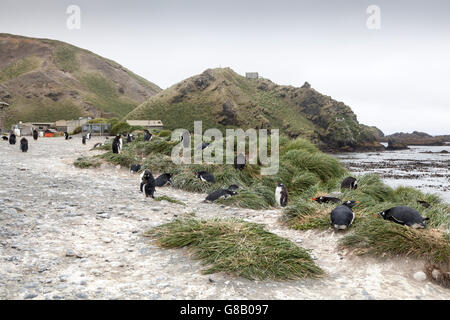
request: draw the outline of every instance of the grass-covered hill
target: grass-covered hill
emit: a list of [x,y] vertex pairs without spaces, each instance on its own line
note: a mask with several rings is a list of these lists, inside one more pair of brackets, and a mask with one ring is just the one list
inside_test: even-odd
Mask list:
[[123,117],[138,105],[162,90],[159,87],[135,74],[115,62],[99,56],[91,52],[60,41],[31,38],[7,34],[0,34],[0,100],[9,103],[10,107],[6,108],[5,121],[6,127],[18,121],[53,121],[63,119],[73,119],[81,116],[104,117]]
[[194,120],[202,120],[204,129],[215,127],[222,129],[236,127],[245,129],[252,128],[278,128],[286,135],[292,138],[303,137],[320,145],[321,149],[344,150],[383,148],[376,140],[373,132],[358,123],[356,116],[348,106],[316,91],[307,83],[300,88],[278,85],[267,79],[248,79],[236,73],[229,68],[207,69],[201,74],[187,79],[157,94],[128,114],[127,119],[161,119],[167,129],[184,128],[192,130]]

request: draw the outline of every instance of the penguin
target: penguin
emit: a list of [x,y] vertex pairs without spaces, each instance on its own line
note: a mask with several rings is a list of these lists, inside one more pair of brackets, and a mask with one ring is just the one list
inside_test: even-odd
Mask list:
[[228,190],[235,191],[239,189],[239,186],[234,184],[232,186],[231,184],[228,188]]
[[22,151],[23,152],[27,152],[28,150],[28,140],[26,138],[22,138],[20,141],[20,147]]
[[143,191],[146,198],[150,196],[150,197],[154,198],[155,186],[155,180],[152,174],[149,170],[145,170],[141,176],[141,187],[140,185],[141,192]]
[[172,185],[172,181],[171,179],[173,175],[174,174],[169,173],[165,173],[156,178],[155,183],[156,186],[158,187],[162,187],[168,183],[168,184]]
[[66,132],[64,132],[64,134],[65,140],[69,140],[69,134]]
[[181,136],[181,140],[179,141],[183,142],[183,147],[185,148],[189,148],[190,144],[190,136],[188,132],[184,132]]
[[211,202],[211,203],[217,200],[222,198],[225,199],[227,198],[238,194],[237,192],[232,190],[226,189],[220,189],[215,191],[214,191],[208,195],[204,201],[202,202]]
[[130,134],[128,134],[127,137],[127,143],[131,143],[132,142],[132,138]]
[[196,177],[201,179],[202,181],[212,183],[216,183],[215,178],[212,174],[205,171],[195,172]]
[[144,141],[151,141],[153,137],[153,136],[148,130],[144,130],[145,134],[144,137]]
[[113,153],[118,154],[120,154],[122,145],[122,139],[120,135],[117,135],[114,140],[112,144],[112,149]]
[[131,164],[130,171],[130,172],[135,173],[139,172],[141,169],[141,165],[139,164],[133,164],[132,166]]
[[277,183],[277,186],[275,192],[275,199],[279,207],[286,207],[288,202],[288,192],[284,184],[280,183]]
[[9,144],[11,145],[15,145],[16,143],[16,135],[13,133],[11,133],[9,139]]
[[207,148],[210,144],[211,143],[205,142],[204,142],[200,145],[198,145],[197,150],[203,150]]
[[245,168],[246,164],[246,160],[245,155],[244,155],[241,153],[235,157],[234,164],[234,168],[237,170],[243,170]]
[[312,200],[317,202],[320,203],[339,203],[342,201],[338,198],[326,196],[321,196],[319,197],[312,198]]
[[83,135],[82,138],[82,144],[85,145],[86,145],[86,139],[87,137]]
[[351,201],[349,200],[340,205],[333,209],[330,216],[331,224],[335,229],[340,230],[344,230],[351,226],[355,216],[352,209],[355,205],[361,203],[358,201]]
[[91,138],[91,132],[89,132],[86,134],[86,137],[89,141]]
[[404,225],[417,229],[422,228],[426,228],[426,223],[429,219],[428,217],[424,218],[421,216],[419,212],[412,208],[407,206],[397,206],[399,207],[394,207],[384,211],[378,214],[384,219],[392,221],[399,224]]
[[96,143],[93,148],[95,149],[104,145],[104,143]]
[[4,141],[8,141],[9,140],[7,136],[3,136],[2,138]]
[[431,207],[431,206],[428,202],[420,200],[418,200],[416,201],[424,207],[427,208]]
[[358,183],[357,184],[357,179],[353,177],[348,177],[344,179],[341,184],[341,189],[346,189],[344,188],[353,189],[357,189]]
[[33,138],[35,141],[38,140],[38,131],[34,129],[33,132]]

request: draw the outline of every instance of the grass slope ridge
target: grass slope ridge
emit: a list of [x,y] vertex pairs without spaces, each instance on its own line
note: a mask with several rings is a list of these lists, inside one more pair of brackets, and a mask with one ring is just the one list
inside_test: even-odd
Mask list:
[[194,120],[203,120],[203,129],[215,127],[223,129],[239,127],[244,129],[253,128],[279,128],[282,133],[292,138],[300,136],[319,144],[323,148],[338,150],[350,150],[368,148],[380,148],[380,144],[376,140],[372,131],[358,123],[356,116],[348,106],[329,97],[321,94],[307,85],[300,88],[277,85],[267,79],[248,79],[236,73],[229,68],[207,69],[201,74],[187,79],[157,94],[128,114],[127,119],[146,119],[150,117],[161,119],[167,129],[185,128],[192,131]]
[[0,34],[0,100],[9,103],[10,107],[5,109],[5,128],[19,121],[52,121],[64,119],[73,119],[81,116],[104,117],[123,117],[137,106],[155,94],[161,91],[159,87],[126,69],[117,63],[97,55],[91,52],[60,41],[31,38],[7,34]]
[[206,274],[224,272],[254,280],[261,280],[272,279],[276,280],[303,279],[307,277],[317,277],[323,274],[322,270],[316,265],[306,250],[299,247],[290,241],[267,231],[263,225],[236,220],[200,220],[192,219],[180,219],[155,228],[147,232],[146,235],[155,239],[157,245],[166,248],[179,248],[188,247],[194,259],[200,259],[207,267],[202,271]]

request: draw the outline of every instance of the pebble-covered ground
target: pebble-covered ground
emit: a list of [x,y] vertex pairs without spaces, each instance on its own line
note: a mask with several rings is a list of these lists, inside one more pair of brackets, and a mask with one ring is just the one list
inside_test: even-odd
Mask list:
[[[31,139],[28,153],[21,153],[18,145],[12,146],[1,140],[0,147],[0,299],[450,299],[450,290],[420,279],[423,263],[404,258],[384,260],[355,256],[337,249],[336,244],[341,235],[330,230],[303,232],[287,229],[278,222],[282,210],[256,211],[202,203],[205,195],[188,193],[170,188],[157,189],[157,196],[166,195],[184,202],[186,206],[147,199],[139,192],[138,175],[133,175],[126,169],[104,164],[101,168],[84,170],[75,168],[72,161],[81,155],[93,155],[97,151],[89,151],[95,143],[104,139],[95,137],[84,147],[79,136],[67,141],[61,138],[42,138],[36,142]],[[167,250],[156,247],[150,239],[142,236],[149,228],[192,213],[199,218],[224,217],[238,217],[250,221],[266,224],[269,230],[294,242],[311,251],[318,265],[328,274],[320,280],[286,281],[251,281],[224,274],[202,275],[200,263],[191,259],[187,251],[182,249]]]

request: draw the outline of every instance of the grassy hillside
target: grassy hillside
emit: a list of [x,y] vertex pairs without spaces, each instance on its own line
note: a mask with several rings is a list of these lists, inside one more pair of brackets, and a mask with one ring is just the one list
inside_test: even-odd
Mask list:
[[161,90],[158,86],[133,73],[115,62],[104,58],[86,50],[56,40],[30,38],[6,34],[0,34],[0,100],[10,104],[4,115],[6,128],[19,121],[51,121],[76,118],[80,116],[105,117],[123,117],[140,104]]
[[278,128],[283,133],[292,138],[302,137],[320,144],[323,148],[336,149],[355,149],[381,147],[376,141],[373,132],[359,124],[355,115],[349,107],[326,96],[319,93],[307,85],[300,88],[288,86],[279,86],[266,79],[248,79],[239,75],[229,68],[222,69],[209,69],[201,74],[185,80],[163,91],[149,99],[127,115],[127,119],[161,119],[167,129],[185,128],[192,131],[194,120],[202,120],[204,129],[215,127],[222,129],[239,127],[244,129],[251,128]]

